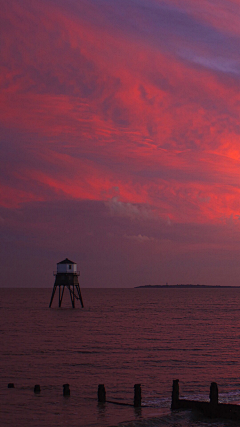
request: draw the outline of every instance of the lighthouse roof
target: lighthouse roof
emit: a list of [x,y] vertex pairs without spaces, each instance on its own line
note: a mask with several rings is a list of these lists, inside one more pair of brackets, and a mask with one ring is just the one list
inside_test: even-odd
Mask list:
[[66,259],[56,264],[76,264],[76,263],[72,261],[67,258]]

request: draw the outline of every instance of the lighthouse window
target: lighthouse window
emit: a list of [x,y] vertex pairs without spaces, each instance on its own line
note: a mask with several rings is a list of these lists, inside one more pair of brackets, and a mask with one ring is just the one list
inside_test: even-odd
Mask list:
[[69,265],[69,269],[71,269],[71,267],[73,266]]

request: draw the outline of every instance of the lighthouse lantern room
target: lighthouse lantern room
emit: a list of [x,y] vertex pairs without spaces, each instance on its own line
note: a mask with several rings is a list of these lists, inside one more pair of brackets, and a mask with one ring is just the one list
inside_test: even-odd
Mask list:
[[67,258],[57,264],[57,271],[53,273],[55,277],[55,281],[50,302],[49,307],[51,307],[57,288],[58,288],[59,292],[58,291],[59,297],[59,307],[61,307],[65,286],[69,291],[70,297],[71,299],[72,307],[75,308],[75,300],[79,300],[82,307],[84,307],[79,284],[78,278],[81,272],[77,271],[77,266],[78,265]]

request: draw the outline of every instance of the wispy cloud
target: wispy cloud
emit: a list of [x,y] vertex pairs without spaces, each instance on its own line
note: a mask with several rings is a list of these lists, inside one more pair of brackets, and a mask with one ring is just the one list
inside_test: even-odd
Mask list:
[[152,242],[156,241],[156,239],[152,237],[150,237],[143,235],[140,234],[136,236],[132,235],[131,236],[127,235],[124,235],[124,238],[131,240],[136,241],[140,243],[148,242]]
[[106,201],[106,206],[108,206],[112,215],[120,216],[125,217],[131,218],[133,220],[137,219],[138,220],[147,220],[154,219],[154,215],[150,208],[146,206],[142,205],[133,204],[128,202],[126,203],[119,201],[118,197],[113,197],[112,199],[107,202]]

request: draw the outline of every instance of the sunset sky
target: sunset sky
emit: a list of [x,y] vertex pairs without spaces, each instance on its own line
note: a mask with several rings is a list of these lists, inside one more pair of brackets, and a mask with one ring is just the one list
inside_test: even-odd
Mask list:
[[1,4],[0,24],[1,32],[0,79],[1,201],[0,216],[1,238],[1,286],[53,287],[56,263],[67,257],[76,262],[81,272],[81,287],[130,287],[142,285],[189,283],[211,285],[240,285],[240,0],[9,0]]

